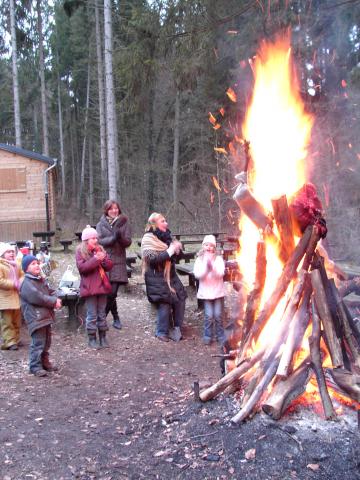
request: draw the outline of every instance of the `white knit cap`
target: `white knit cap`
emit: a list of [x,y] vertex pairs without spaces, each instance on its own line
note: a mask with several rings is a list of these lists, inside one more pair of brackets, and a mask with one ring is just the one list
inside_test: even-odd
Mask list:
[[214,235],[206,235],[203,240],[202,243],[202,247],[205,243],[212,244],[215,248],[216,246],[216,239]]
[[88,240],[92,238],[98,238],[98,234],[96,230],[89,225],[87,225],[85,229],[82,231],[82,235],[81,237],[82,241]]
[[0,245],[0,257],[2,257],[4,253],[10,250],[15,251],[15,247],[13,245],[6,243],[1,242]]

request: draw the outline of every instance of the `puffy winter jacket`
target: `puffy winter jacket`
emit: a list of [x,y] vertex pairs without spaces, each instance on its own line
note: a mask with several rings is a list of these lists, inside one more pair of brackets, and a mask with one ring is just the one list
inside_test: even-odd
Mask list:
[[58,297],[55,294],[55,290],[51,289],[43,278],[36,277],[26,272],[25,277],[20,289],[21,309],[30,334],[30,335],[36,330],[54,322],[54,308]]
[[128,281],[126,266],[126,248],[131,245],[131,231],[128,219],[125,215],[121,214],[114,224],[110,225],[105,215],[102,216],[96,227],[99,237],[99,242],[105,249],[113,263],[113,267],[109,273],[109,277],[111,282],[127,283]]
[[80,284],[80,297],[87,297],[95,295],[107,294],[111,293],[111,284],[106,273],[103,278],[100,273],[100,267],[101,265],[106,272],[112,269],[113,264],[108,255],[105,258],[102,262],[95,257],[93,252],[88,259],[84,259],[79,249],[76,254],[76,263],[81,277]]
[[[18,290],[14,286],[14,284],[10,276],[10,271],[11,267],[9,263],[4,259],[0,258],[0,310],[15,309],[20,309],[20,303]],[[16,266],[19,280],[23,277],[23,273],[20,267]]]
[[165,279],[164,274],[165,262],[170,259],[170,257],[166,250],[163,252],[158,252],[151,256],[148,268],[145,273],[145,281],[148,300],[152,303],[174,303],[179,300],[184,300],[188,297],[186,291],[181,281],[176,273],[174,259],[171,263],[170,278],[170,283],[175,292],[176,293],[172,293]]

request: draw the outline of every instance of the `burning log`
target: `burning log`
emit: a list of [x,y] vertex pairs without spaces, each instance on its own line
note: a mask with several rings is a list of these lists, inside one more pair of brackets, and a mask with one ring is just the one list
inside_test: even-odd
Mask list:
[[306,280],[304,291],[300,307],[296,311],[289,335],[283,352],[281,358],[279,366],[277,371],[277,375],[282,378],[286,378],[288,375],[291,367],[293,355],[297,350],[299,348],[306,330],[310,318],[309,311],[309,303],[312,290],[311,285],[309,280]]
[[247,339],[245,339],[243,351],[246,351],[249,346],[252,339],[257,340],[263,327],[274,311],[281,298],[285,293],[290,283],[296,274],[297,268],[308,246],[312,233],[314,227],[310,226],[305,230],[303,235],[285,266],[273,292],[269,299],[268,299],[249,332]]
[[341,346],[336,334],[334,327],[330,310],[327,301],[325,290],[321,278],[320,270],[316,269],[311,272],[311,279],[316,306],[325,332],[325,341],[329,350],[333,366],[336,367],[344,367],[343,358],[341,350]]
[[243,326],[242,338],[245,339],[247,337],[248,333],[254,322],[255,316],[259,308],[262,294],[264,288],[266,277],[266,246],[264,241],[259,241],[257,245],[256,268],[256,272],[254,285],[253,289],[249,295],[247,299],[246,310],[244,319]]
[[329,369],[328,367],[325,371],[326,381],[328,385],[338,392],[347,396],[355,401],[360,402],[360,375],[356,375],[344,369]]
[[274,217],[278,230],[280,238],[280,257],[285,259],[286,262],[295,248],[294,239],[291,216],[288,206],[287,199],[285,194],[277,199],[273,199],[272,202]]
[[262,367],[262,369],[265,373],[261,380],[259,382],[251,395],[246,403],[236,415],[232,417],[231,422],[234,423],[239,423],[244,420],[252,411],[261,398],[263,394],[275,375],[278,367],[279,361],[279,356],[271,357],[267,359]]
[[264,353],[264,350],[258,350],[251,358],[247,359],[240,365],[236,367],[228,373],[212,386],[200,392],[200,400],[205,402],[215,397],[223,391],[235,381],[238,379],[260,360]]
[[324,373],[322,367],[322,363],[320,349],[320,320],[315,309],[314,305],[312,303],[312,334],[309,340],[310,353],[312,362],[313,369],[314,369],[321,399],[324,410],[325,418],[329,420],[335,420],[336,416],[326,385]]
[[303,394],[310,379],[313,373],[309,361],[309,357],[307,357],[295,371],[285,380],[280,380],[275,386],[269,397],[262,406],[263,411],[275,420],[279,419],[294,399],[297,398]]

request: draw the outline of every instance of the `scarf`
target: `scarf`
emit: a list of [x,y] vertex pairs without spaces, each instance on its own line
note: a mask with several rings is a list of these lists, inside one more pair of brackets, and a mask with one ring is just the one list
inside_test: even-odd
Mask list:
[[[167,243],[166,243],[159,239],[155,232],[150,231],[145,234],[142,239],[141,245],[142,265],[142,273],[144,274],[149,267],[148,259],[146,255],[146,251],[161,252],[166,251],[168,247]],[[164,277],[168,285],[171,292],[175,294],[175,290],[171,286],[170,281],[170,277],[171,261],[166,259],[164,270]]]
[[109,226],[113,226],[113,225],[119,217],[120,216],[118,216],[114,218],[111,217],[106,215],[106,218],[108,222],[111,225]]
[[171,231],[167,229],[165,232],[162,231],[157,228],[156,229],[151,232],[157,237],[157,238],[163,242],[168,246],[172,243]]

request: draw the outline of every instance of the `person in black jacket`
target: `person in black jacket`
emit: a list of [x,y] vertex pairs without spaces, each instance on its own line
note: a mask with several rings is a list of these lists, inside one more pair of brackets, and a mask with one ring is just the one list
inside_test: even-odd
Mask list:
[[113,200],[107,200],[104,205],[102,216],[96,227],[98,234],[99,244],[102,245],[113,263],[113,267],[109,273],[109,277],[112,289],[111,293],[107,296],[106,315],[110,311],[113,316],[113,327],[120,330],[122,326],[117,307],[116,299],[119,285],[128,283],[126,264],[126,248],[130,246],[132,241],[131,236],[131,231],[128,217],[122,213],[119,203]]
[[183,285],[176,273],[175,266],[176,256],[181,253],[182,247],[180,242],[171,238],[171,233],[168,228],[168,224],[165,218],[162,214],[154,212],[150,215],[141,244],[141,250],[146,288],[147,296],[149,301],[157,306],[157,322],[155,335],[160,341],[168,342],[170,338],[176,341],[181,340],[181,327],[183,322],[185,309],[185,302],[187,295]]
[[21,308],[31,339],[29,361],[29,367],[30,373],[40,377],[47,375],[47,372],[56,371],[58,368],[51,364],[49,357],[49,351],[51,343],[51,325],[54,321],[54,308],[58,309],[61,308],[61,300],[56,297],[55,290],[51,290],[42,276],[39,261],[34,255],[25,255],[22,260],[22,268],[25,273],[25,277],[20,289]]

